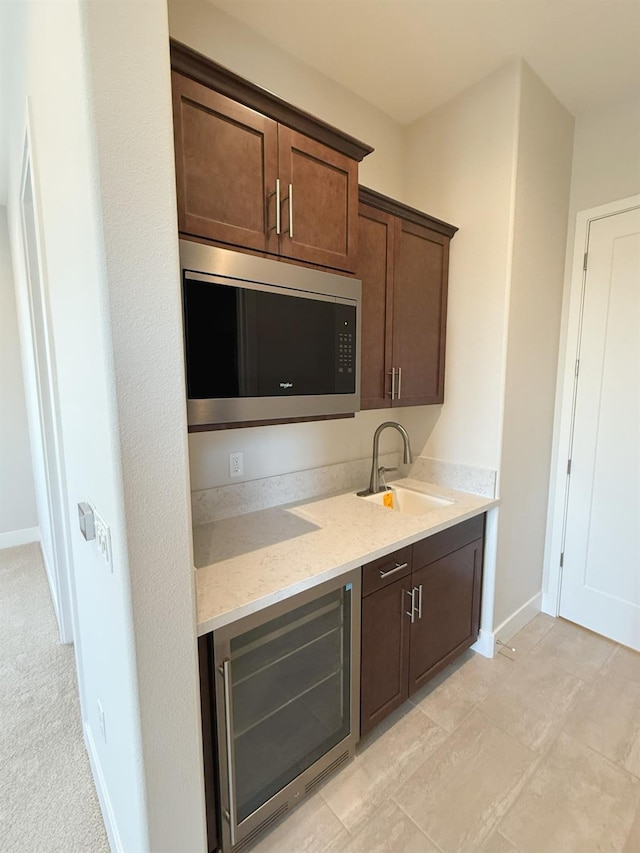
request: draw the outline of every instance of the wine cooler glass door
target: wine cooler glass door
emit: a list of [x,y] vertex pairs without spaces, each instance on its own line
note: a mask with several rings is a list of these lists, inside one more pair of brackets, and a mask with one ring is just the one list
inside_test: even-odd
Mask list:
[[223,769],[223,800],[229,798],[224,810],[229,824],[231,848],[273,812],[280,813],[278,795],[349,737],[353,728],[353,617],[354,590],[351,582],[323,592],[321,586],[312,600],[291,599],[264,612],[260,624],[254,616],[231,627],[242,632],[229,636],[222,645],[216,640],[216,654],[222,698],[224,734],[220,745]]

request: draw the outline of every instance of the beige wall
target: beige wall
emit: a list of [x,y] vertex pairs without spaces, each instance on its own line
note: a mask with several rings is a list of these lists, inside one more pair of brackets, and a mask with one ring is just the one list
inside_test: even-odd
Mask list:
[[611,105],[604,109],[585,114],[576,118],[571,189],[570,213],[572,221],[578,211],[640,193],[640,98],[636,97]]
[[[385,420],[395,420],[401,422],[409,432],[415,453],[419,452],[426,439],[428,412],[424,406],[400,409],[360,412],[354,418],[242,429],[225,430],[215,433],[196,433],[189,436],[191,488],[195,491],[230,482],[234,483],[359,459],[371,456],[373,435],[377,426]],[[380,440],[380,450],[384,453],[402,449],[402,441],[396,430],[384,430]],[[245,477],[229,479],[228,454],[237,451],[243,452]]]
[[444,406],[429,408],[432,428],[423,455],[495,469],[499,468],[504,366],[505,328],[510,268],[509,264],[512,229],[513,182],[516,159],[519,65],[514,62],[408,127],[405,201],[459,227],[451,246]]
[[507,338],[505,396],[500,469],[501,508],[497,550],[495,628],[541,591],[554,413],[555,390],[562,298],[574,119],[527,65],[522,66],[512,259]]

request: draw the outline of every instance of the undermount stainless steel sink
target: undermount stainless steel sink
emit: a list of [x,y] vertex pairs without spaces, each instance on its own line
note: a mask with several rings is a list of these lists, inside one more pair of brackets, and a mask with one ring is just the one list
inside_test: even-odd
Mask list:
[[393,486],[385,491],[367,495],[361,495],[362,499],[381,506],[409,515],[422,515],[434,510],[452,505],[455,501],[453,500],[410,489],[400,486]]

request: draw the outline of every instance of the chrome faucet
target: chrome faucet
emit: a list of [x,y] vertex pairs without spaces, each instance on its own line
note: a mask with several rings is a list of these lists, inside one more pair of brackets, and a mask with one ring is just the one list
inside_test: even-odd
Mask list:
[[376,493],[387,490],[385,486],[380,487],[380,475],[389,470],[398,470],[396,469],[387,469],[383,467],[379,467],[379,440],[381,432],[388,427],[393,427],[399,432],[403,439],[404,445],[404,455],[403,460],[405,464],[411,463],[412,459],[409,436],[405,428],[400,424],[396,422],[384,422],[378,426],[374,434],[373,442],[372,465],[369,488],[357,494],[362,496]]

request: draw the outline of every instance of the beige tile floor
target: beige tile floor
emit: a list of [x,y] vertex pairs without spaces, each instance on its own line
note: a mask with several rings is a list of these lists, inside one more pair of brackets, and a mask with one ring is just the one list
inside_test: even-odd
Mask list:
[[252,847],[250,853],[475,853],[605,853],[640,853],[640,655],[572,624],[540,614],[512,639],[515,655],[505,649],[491,661],[469,652],[424,688],[360,745],[355,759]]

